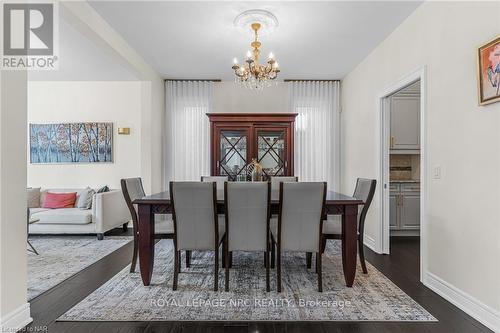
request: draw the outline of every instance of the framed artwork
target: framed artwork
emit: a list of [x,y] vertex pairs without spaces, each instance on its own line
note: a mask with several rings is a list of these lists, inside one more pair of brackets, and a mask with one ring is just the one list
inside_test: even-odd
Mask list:
[[100,123],[86,122],[84,123],[37,124],[29,124],[30,160],[31,164],[83,163],[109,163],[113,162],[113,123]]
[[478,48],[478,86],[479,104],[484,105],[500,101],[500,36],[483,45]]

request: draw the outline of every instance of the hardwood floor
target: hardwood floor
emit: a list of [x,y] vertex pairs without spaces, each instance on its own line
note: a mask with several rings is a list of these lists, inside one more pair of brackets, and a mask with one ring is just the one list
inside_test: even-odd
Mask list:
[[[143,332],[181,332],[185,333],[198,332],[248,332],[271,333],[330,332],[343,333],[352,332],[361,333],[382,332],[391,333],[402,332],[406,333],[419,332],[427,333],[440,332],[456,332],[461,333],[492,332],[485,327],[445,300],[422,285],[419,281],[419,238],[401,238],[391,238],[391,255],[378,255],[368,249],[365,250],[367,260],[438,319],[438,323],[366,322],[322,322],[216,323],[182,322],[55,322],[57,318],[104,283],[131,262],[132,244],[126,245],[33,300],[31,304],[31,310],[34,321],[25,330],[29,332],[37,331],[79,333],[103,333],[118,332],[122,333]],[[111,234],[122,234],[117,229]]]

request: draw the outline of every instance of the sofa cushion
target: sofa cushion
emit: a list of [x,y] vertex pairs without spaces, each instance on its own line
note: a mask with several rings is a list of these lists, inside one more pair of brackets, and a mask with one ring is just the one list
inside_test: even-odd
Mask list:
[[92,198],[95,193],[95,190],[94,190],[89,187],[86,188],[78,193],[77,192],[78,198],[76,204],[75,202],[75,207],[82,209],[90,209],[92,205]]
[[62,208],[60,209],[51,209],[34,213],[30,216],[33,218],[38,218],[41,220],[37,223],[46,224],[87,224],[92,222],[92,210],[84,210],[76,208]]
[[36,207],[38,208],[30,208],[29,210],[31,217],[34,214],[40,213],[41,212],[51,210],[47,208]]
[[28,208],[36,208],[40,207],[40,192],[41,188],[39,187],[37,188],[28,188],[27,191],[27,204]]
[[67,193],[55,193],[47,192],[44,203],[42,207],[45,208],[57,208],[55,209],[64,208],[73,208],[75,205],[77,192]]

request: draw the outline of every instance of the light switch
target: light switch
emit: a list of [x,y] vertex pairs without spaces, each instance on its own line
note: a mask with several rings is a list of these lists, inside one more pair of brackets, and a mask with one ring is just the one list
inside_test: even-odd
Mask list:
[[433,179],[441,179],[441,168],[438,164],[438,166],[434,166],[433,171]]

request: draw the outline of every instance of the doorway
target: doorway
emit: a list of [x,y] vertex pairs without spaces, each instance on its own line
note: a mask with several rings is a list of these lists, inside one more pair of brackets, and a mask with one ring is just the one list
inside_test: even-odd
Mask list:
[[382,204],[381,215],[381,252],[388,255],[391,250],[391,242],[407,239],[420,243],[420,277],[422,281],[425,264],[425,188],[426,171],[425,144],[425,72],[423,68],[402,80],[380,95],[381,138],[381,177],[382,181],[381,192]]

